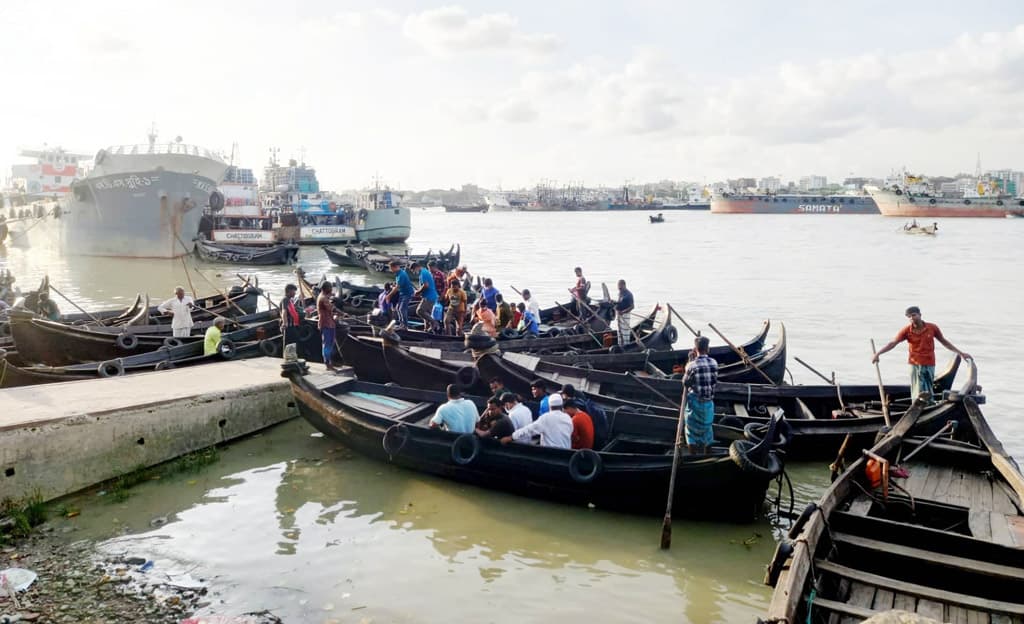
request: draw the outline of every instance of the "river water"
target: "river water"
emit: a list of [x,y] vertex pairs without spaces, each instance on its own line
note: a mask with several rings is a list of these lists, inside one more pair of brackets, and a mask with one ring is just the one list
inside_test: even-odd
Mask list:
[[[659,551],[660,520],[555,505],[454,484],[354,456],[297,420],[228,447],[219,461],[202,472],[140,485],[127,503],[107,504],[92,495],[74,500],[82,509],[73,536],[103,540],[102,548],[155,558],[159,569],[190,570],[207,581],[216,600],[207,611],[226,614],[268,608],[288,622],[371,621],[425,622],[454,621],[640,621],[715,622],[750,621],[765,608],[771,591],[760,582],[775,541],[768,521],[738,527],[675,521],[672,551]],[[626,279],[640,310],[669,301],[694,328],[707,332],[710,321],[737,344],[754,335],[763,319],[785,322],[790,352],[843,383],[875,383],[869,339],[881,346],[906,322],[902,310],[914,304],[956,345],[976,357],[987,402],[984,412],[1009,451],[1020,458],[1024,452],[1024,429],[1013,408],[1024,399],[1013,354],[1024,327],[1020,240],[1024,220],[953,219],[940,222],[938,237],[904,235],[901,221],[878,216],[666,214],[666,224],[649,224],[646,213],[523,213],[453,214],[416,210],[409,247],[417,253],[461,243],[464,262],[474,274],[488,275],[514,300],[511,286],[531,289],[543,307],[567,299],[574,266],[580,265],[599,293],[600,283]],[[46,223],[29,232],[30,247],[0,250],[0,268],[11,268],[25,289],[47,274],[64,295],[86,308],[125,306],[139,291],[167,298],[176,284],[188,285],[181,262],[60,257]],[[824,465],[789,466],[800,501],[816,498],[828,482]],[[303,248],[299,261],[310,277],[332,272],[356,283],[372,279],[361,271],[335,271],[318,247]],[[200,295],[238,280],[231,266],[201,265],[191,279]],[[882,357],[883,379],[902,383],[908,376],[905,345]],[[263,287],[278,298],[291,275],[287,267],[255,271]],[[796,383],[817,383],[816,377],[791,359],[790,370]],[[149,527],[153,517],[168,517],[167,525]],[[939,346],[940,368],[948,354]]]

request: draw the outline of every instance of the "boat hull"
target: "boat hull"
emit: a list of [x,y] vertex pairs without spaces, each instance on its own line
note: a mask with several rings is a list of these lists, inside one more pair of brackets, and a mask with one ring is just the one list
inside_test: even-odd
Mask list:
[[888,190],[872,191],[871,194],[883,215],[888,216],[923,218],[969,218],[973,217],[990,218],[1004,218],[1010,215],[1024,215],[1024,200],[990,198],[972,198],[958,199],[926,197],[916,197]]
[[406,241],[411,233],[411,212],[404,208],[387,208],[367,211],[366,216],[356,228],[356,236],[359,241],[365,241],[371,243],[400,243]]
[[77,255],[154,258],[173,258],[192,252],[203,209],[216,185],[216,180],[198,174],[156,170],[126,174],[118,173],[83,179],[75,183],[73,195],[68,201],[61,217],[61,241],[66,252]]
[[789,195],[731,195],[729,196],[717,196],[712,199],[710,209],[713,214],[879,214],[879,208],[871,197],[859,196],[811,196]]

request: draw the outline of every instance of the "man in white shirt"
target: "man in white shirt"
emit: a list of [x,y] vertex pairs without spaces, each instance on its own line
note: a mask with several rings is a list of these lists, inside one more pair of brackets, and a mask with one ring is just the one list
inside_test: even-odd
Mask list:
[[517,396],[511,392],[505,392],[500,396],[508,415],[513,424],[514,428],[518,430],[525,427],[533,422],[532,413],[529,407],[519,402]]
[[171,326],[173,337],[189,337],[193,323],[191,315],[191,310],[194,306],[194,301],[192,297],[185,295],[184,289],[180,286],[175,289],[175,296],[162,303],[158,307],[158,311],[164,314],[173,314]]
[[522,292],[522,296],[527,309],[531,312],[539,324],[540,322],[540,312],[539,305],[535,299],[533,299],[529,289],[524,289]]
[[571,448],[571,438],[573,430],[572,420],[562,409],[563,403],[561,395],[553,394],[548,397],[550,409],[525,427],[517,429],[512,435],[501,439],[502,444],[506,444],[513,441],[529,442],[535,434],[540,436],[540,445],[544,446],[567,449]]

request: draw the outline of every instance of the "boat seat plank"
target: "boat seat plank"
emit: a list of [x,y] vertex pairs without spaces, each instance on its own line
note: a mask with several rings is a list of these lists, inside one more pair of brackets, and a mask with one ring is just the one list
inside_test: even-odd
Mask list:
[[990,513],[987,509],[982,510],[973,510],[968,513],[968,526],[973,537],[991,541],[992,537]]
[[894,592],[880,588],[876,591],[872,608],[877,611],[887,611],[892,609],[895,596]]
[[1017,547],[1018,545],[1011,532],[1006,515],[994,511],[989,514],[991,530],[991,540],[995,542],[1006,546]]
[[847,616],[838,621],[842,624],[849,622],[859,622],[878,614],[874,610],[867,608],[854,606],[849,604],[828,599],[816,597],[812,605],[812,609],[822,609]]
[[733,406],[734,413],[738,416],[743,417],[749,417],[750,415],[746,408],[744,404],[740,403],[734,403]]
[[1024,569],[1011,566],[994,564],[978,560],[944,554],[928,550],[896,544],[844,533],[833,533],[833,540],[862,548],[932,563],[948,567],[954,570],[965,570],[983,575],[1008,579],[1018,581],[1024,581]]
[[933,466],[931,472],[930,478],[925,488],[921,498],[942,502],[946,502],[953,483],[954,476],[954,472],[953,468],[946,466]]
[[918,602],[916,613],[923,616],[928,617],[940,622],[944,622],[947,620],[944,616],[944,606],[942,603],[922,598]]
[[865,494],[859,494],[850,505],[849,513],[863,516],[867,516],[873,504],[873,499]]
[[903,467],[908,470],[909,476],[900,485],[916,498],[920,498],[923,487],[926,481],[931,469],[930,465],[924,464],[912,464]]
[[916,605],[917,601],[916,597],[907,594],[896,592],[894,596],[893,610],[900,610],[912,613],[916,611]]
[[[918,596],[918,604],[923,600],[936,601],[941,603],[952,604],[995,612],[1024,616],[1024,604],[992,600],[907,582],[859,570],[825,560],[816,560],[815,565],[819,570],[855,581]],[[938,619],[944,617],[940,610]],[[917,612],[921,613],[920,603]]]
[[876,591],[876,587],[862,582],[852,582],[849,597],[846,602],[848,605],[870,609],[874,601]]

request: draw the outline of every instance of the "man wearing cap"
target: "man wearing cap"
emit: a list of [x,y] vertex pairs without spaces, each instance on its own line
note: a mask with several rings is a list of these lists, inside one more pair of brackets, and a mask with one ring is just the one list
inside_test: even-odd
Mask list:
[[689,453],[703,455],[707,454],[713,442],[714,392],[717,381],[718,363],[708,355],[710,340],[705,336],[700,336],[695,339],[695,349],[698,356],[687,364],[683,379],[683,385],[686,390],[685,403],[685,416],[686,434]]
[[577,399],[573,399],[565,402],[564,410],[570,416],[573,426],[573,431],[571,435],[571,448],[576,449],[593,449],[595,436],[593,422],[590,416],[584,411],[582,402]]
[[410,278],[408,274],[398,260],[392,260],[389,264],[389,268],[395,274],[395,278],[396,285],[391,294],[391,299],[394,303],[394,314],[400,328],[405,328],[408,324],[408,307],[415,291]]
[[477,409],[473,403],[463,398],[459,387],[454,384],[449,384],[446,389],[448,401],[438,408],[429,423],[431,428],[444,428],[451,432],[458,433],[471,433],[475,430],[479,416]]
[[946,339],[937,325],[923,321],[919,307],[912,306],[906,309],[906,316],[911,322],[901,330],[894,339],[882,347],[873,355],[872,363],[877,363],[880,355],[891,350],[902,341],[907,340],[909,354],[908,361],[911,366],[911,390],[913,399],[926,392],[930,400],[933,391],[935,360],[935,341],[937,340],[945,347],[966,360],[971,359],[970,355],[960,350]]
[[550,409],[534,421],[522,428],[516,429],[512,435],[501,438],[501,442],[505,444],[515,441],[529,443],[533,436],[540,435],[540,446],[570,449],[572,444],[573,423],[571,418],[562,410],[563,404],[561,396],[556,393],[548,397]]
[[515,429],[523,428],[533,422],[533,417],[532,413],[528,407],[519,401],[517,395],[511,392],[504,392],[501,399],[505,409]]

